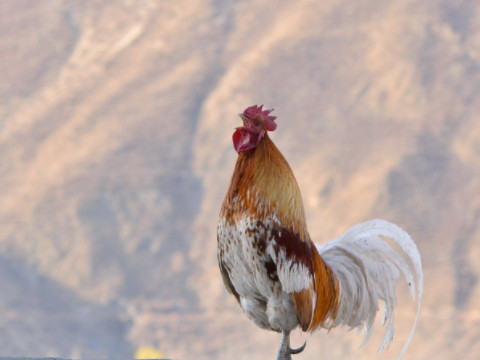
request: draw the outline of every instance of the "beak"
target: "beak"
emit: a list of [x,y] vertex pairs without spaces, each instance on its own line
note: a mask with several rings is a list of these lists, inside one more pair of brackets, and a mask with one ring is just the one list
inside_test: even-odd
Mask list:
[[238,114],[240,118],[244,121],[249,119],[249,117],[242,113],[241,113],[239,114]]

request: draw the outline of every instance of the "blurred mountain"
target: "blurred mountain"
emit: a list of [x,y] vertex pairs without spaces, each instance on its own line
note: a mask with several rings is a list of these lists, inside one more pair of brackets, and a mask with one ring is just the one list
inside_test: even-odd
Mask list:
[[[374,1],[215,1],[94,0],[86,2],[70,0],[20,0],[0,3],[0,223],[0,355],[94,358],[132,357],[139,346],[153,346],[170,358],[223,359],[273,359],[279,335],[258,329],[244,317],[233,298],[225,293],[216,264],[216,218],[236,157],[230,141],[233,128],[239,124],[236,114],[253,103],[275,108],[279,129],[271,135],[292,166],[303,193],[311,237],[321,243],[338,236],[351,225],[375,217],[385,218],[408,230],[420,246],[425,269],[425,299],[417,331],[405,359],[476,359],[480,350],[480,314],[477,300],[480,295],[480,148],[480,8],[476,0]],[[293,345],[309,339],[301,359],[380,359],[393,359],[403,344],[413,320],[415,307],[401,286],[396,340],[387,353],[375,355],[382,329],[366,348],[358,349],[362,339],[342,329],[307,336],[294,333]]]

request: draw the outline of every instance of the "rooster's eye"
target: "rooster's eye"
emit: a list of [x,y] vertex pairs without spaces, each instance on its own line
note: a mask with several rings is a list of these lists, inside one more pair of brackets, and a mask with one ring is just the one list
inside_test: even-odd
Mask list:
[[259,120],[255,120],[254,123],[255,126],[259,126],[260,125],[260,121]]

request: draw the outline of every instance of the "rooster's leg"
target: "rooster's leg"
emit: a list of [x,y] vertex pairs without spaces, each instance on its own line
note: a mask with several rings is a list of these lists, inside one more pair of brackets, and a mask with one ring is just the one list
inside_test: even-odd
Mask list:
[[282,334],[282,341],[280,345],[280,347],[277,354],[276,360],[292,360],[291,355],[293,354],[297,354],[303,351],[306,345],[306,342],[300,347],[296,349],[291,349],[290,346],[290,331],[283,331]]

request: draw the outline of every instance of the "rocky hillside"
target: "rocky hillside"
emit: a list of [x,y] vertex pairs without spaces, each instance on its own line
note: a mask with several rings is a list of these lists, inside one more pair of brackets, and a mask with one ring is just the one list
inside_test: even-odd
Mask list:
[[[231,130],[240,123],[235,115],[253,103],[276,108],[278,130],[271,135],[292,166],[303,193],[311,236],[320,243],[334,238],[355,223],[375,217],[385,218],[407,229],[418,243],[425,267],[425,299],[417,332],[405,359],[476,359],[480,350],[480,313],[478,309],[480,265],[480,128],[480,8],[476,0],[310,1],[187,1],[123,0],[119,1],[21,0],[0,3],[0,229],[0,355],[94,358],[132,357],[139,346],[156,346],[168,357],[183,359],[272,359],[278,343],[278,335],[262,331],[251,324],[224,290],[216,263],[216,218],[236,156],[231,145]],[[381,332],[364,349],[358,349],[362,339],[342,329],[307,337],[296,332],[293,345],[309,339],[302,359],[392,359],[400,349],[412,323],[415,307],[402,286],[397,321],[397,340],[385,354],[375,355]]]

